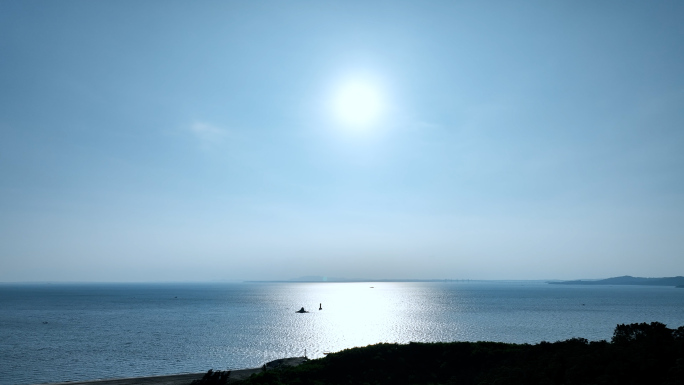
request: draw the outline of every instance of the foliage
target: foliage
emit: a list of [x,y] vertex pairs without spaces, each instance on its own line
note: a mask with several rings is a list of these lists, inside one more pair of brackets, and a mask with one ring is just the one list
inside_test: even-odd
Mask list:
[[651,384],[684,385],[684,327],[673,330],[660,323],[617,325],[612,341],[589,341],[579,338],[551,343],[543,342],[535,345],[482,342],[383,344],[344,350],[321,359],[309,361],[297,367],[272,370],[254,375],[245,381],[243,385],[270,385],[289,384],[294,385],[351,384],[444,385],[531,384]]
[[622,344],[631,342],[652,343],[660,343],[671,340],[675,331],[667,328],[664,324],[657,322],[652,322],[652,323],[619,324],[615,329],[612,341],[613,343]]
[[223,385],[227,384],[231,371],[213,371],[211,368],[202,378],[203,379],[195,380],[190,385]]

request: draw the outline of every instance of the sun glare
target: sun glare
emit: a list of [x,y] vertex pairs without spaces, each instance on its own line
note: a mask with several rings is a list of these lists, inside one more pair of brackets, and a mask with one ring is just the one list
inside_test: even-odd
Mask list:
[[348,83],[342,86],[337,92],[334,102],[334,112],[339,122],[349,127],[357,129],[361,128],[365,128],[376,122],[380,115],[383,109],[381,96],[376,87],[371,84],[357,81]]

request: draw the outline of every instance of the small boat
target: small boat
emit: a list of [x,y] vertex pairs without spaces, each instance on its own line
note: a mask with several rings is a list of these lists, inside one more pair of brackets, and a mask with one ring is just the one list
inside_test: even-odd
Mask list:
[[296,311],[296,313],[307,313],[309,312],[305,310],[303,306],[300,310]]

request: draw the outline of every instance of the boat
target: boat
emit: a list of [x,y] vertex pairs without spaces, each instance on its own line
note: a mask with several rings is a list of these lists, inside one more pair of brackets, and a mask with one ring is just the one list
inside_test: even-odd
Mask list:
[[309,312],[305,310],[303,306],[300,310],[296,311],[296,313],[307,313]]

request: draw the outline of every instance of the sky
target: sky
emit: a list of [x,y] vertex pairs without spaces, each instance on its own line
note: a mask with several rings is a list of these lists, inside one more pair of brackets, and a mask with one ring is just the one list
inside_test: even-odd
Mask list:
[[684,26],[682,1],[82,1],[0,1],[0,282],[91,282],[281,280],[311,275],[369,279],[577,279],[629,275],[651,277],[684,275]]

